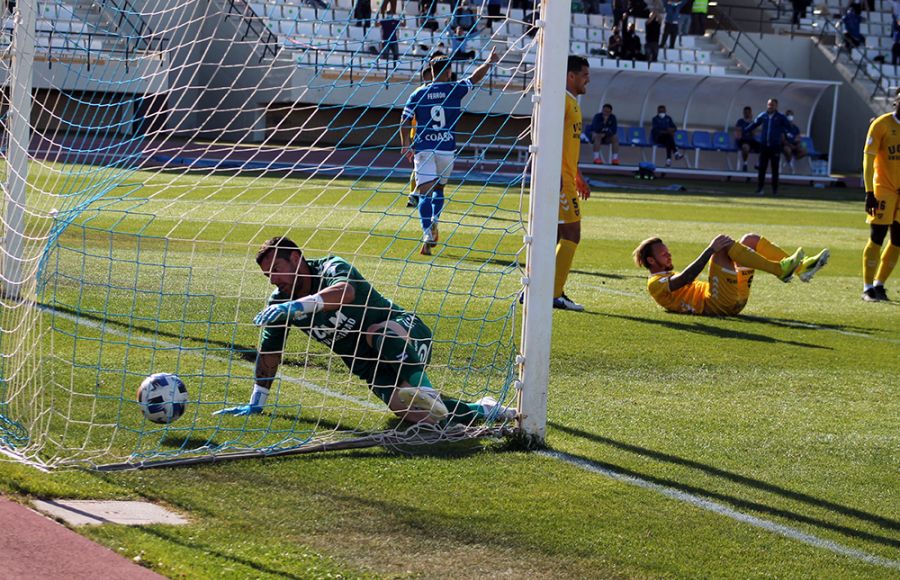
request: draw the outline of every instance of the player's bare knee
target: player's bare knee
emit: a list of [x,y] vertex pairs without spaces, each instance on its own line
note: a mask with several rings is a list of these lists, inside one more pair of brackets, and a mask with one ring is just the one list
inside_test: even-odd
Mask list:
[[760,238],[759,234],[749,233],[741,237],[740,243],[755,250]]

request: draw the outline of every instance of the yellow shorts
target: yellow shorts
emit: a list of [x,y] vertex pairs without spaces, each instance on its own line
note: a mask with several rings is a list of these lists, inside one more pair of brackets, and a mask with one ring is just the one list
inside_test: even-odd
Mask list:
[[895,221],[900,221],[900,214],[897,213],[900,208],[900,195],[897,191],[876,186],[874,191],[875,197],[878,203],[874,216],[867,214],[867,223],[879,225],[889,225]]
[[559,195],[559,205],[558,224],[564,224],[575,223],[581,221],[579,202],[579,197],[577,192],[573,191],[572,193],[561,192]]
[[739,314],[747,303],[754,274],[754,270],[741,268],[737,272],[725,269],[713,261],[710,265],[707,295],[705,296],[703,314],[711,316],[731,316]]

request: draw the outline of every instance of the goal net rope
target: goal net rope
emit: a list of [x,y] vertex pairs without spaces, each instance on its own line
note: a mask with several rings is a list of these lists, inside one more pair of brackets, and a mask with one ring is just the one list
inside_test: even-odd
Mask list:
[[[289,236],[309,261],[339,255],[390,301],[421,319],[433,335],[427,374],[433,386],[447,397],[473,403],[487,396],[506,406],[516,406],[518,338],[533,93],[537,51],[534,16],[512,8],[490,18],[486,7],[408,1],[365,9],[347,1],[135,0],[20,0],[4,20],[0,69],[5,89],[2,106],[3,282],[0,345],[0,451],[38,466],[135,466],[157,462],[268,454],[341,445],[429,443],[512,429],[516,423],[506,415],[488,412],[426,428],[402,422],[316,333],[292,329],[262,414],[239,416],[212,413],[249,402],[262,334],[253,317],[265,307],[273,288],[254,259],[264,240]],[[464,96],[456,132],[456,159],[437,221],[440,236],[430,255],[422,255],[424,232],[419,207],[407,207],[413,166],[400,152],[401,113],[436,52],[450,57],[454,77],[465,80],[494,50],[500,61]],[[160,372],[177,374],[189,389],[184,415],[167,425],[147,421],[134,393],[145,376]],[[23,74],[31,74],[32,98],[23,100],[21,86]]]

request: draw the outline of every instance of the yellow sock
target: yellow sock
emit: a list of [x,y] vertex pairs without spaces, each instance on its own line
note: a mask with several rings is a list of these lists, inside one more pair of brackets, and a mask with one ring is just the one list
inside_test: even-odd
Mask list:
[[873,284],[874,278],[879,265],[881,253],[881,246],[873,243],[871,240],[868,240],[863,253],[863,273],[864,283],[867,287]]
[[776,276],[781,276],[782,272],[780,263],[775,261],[770,260],[764,257],[750,248],[736,241],[730,248],[728,254],[731,259],[739,265],[744,267],[761,270],[772,274]]
[[556,261],[554,291],[554,298],[560,297],[563,294],[565,283],[569,274],[577,247],[577,244],[568,240],[560,240],[557,245],[556,250]]
[[766,238],[761,236],[759,237],[755,250],[758,254],[771,261],[779,262],[790,255],[781,248]]
[[881,254],[879,267],[875,275],[875,279],[883,284],[888,279],[897,263],[898,255],[900,255],[900,247],[896,246],[891,243],[888,243]]

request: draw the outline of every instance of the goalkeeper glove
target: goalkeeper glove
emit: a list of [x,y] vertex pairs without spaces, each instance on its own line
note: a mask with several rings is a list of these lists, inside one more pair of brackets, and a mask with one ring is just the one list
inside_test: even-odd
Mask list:
[[254,317],[254,324],[258,326],[274,325],[283,324],[287,322],[298,324],[309,314],[313,314],[323,309],[324,303],[319,293],[301,299],[270,305]]
[[222,409],[213,413],[213,415],[227,415],[244,416],[258,414],[262,412],[270,390],[255,383],[249,404]]
[[213,415],[225,415],[244,416],[256,414],[260,414],[264,407],[247,404],[228,408],[222,409],[213,413]]
[[873,217],[878,207],[878,202],[875,197],[874,192],[865,192],[865,209],[867,214]]

